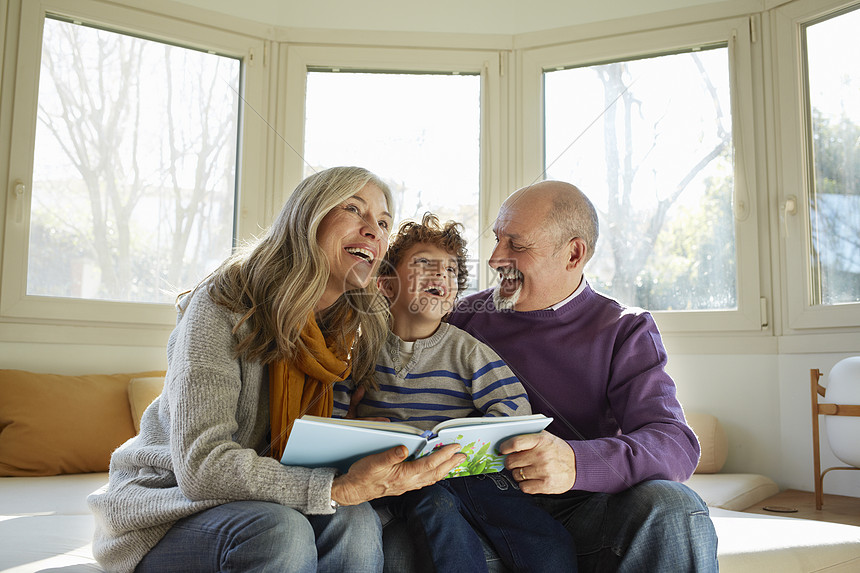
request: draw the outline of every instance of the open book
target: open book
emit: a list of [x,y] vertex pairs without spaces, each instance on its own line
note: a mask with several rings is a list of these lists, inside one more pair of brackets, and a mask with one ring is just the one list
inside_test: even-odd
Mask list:
[[452,419],[437,424],[432,430],[424,431],[404,423],[371,421],[350,419],[324,418],[306,415],[295,421],[281,460],[282,464],[309,467],[335,467],[345,473],[356,460],[371,454],[378,453],[403,444],[410,450],[410,460],[426,455],[440,447],[452,443],[460,443],[462,452],[468,456],[467,460],[452,470],[445,478],[496,472],[504,469],[504,456],[498,453],[498,446],[508,438],[518,435],[541,432],[553,419],[540,414],[525,416],[499,417],[472,417]]

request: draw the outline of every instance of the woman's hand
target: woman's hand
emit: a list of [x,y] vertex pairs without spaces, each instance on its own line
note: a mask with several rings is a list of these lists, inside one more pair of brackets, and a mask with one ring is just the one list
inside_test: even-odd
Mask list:
[[459,453],[461,447],[457,444],[450,444],[439,449],[429,455],[413,461],[404,462],[408,454],[408,449],[402,445],[378,454],[367,456],[354,463],[346,474],[336,477],[332,484],[331,499],[342,505],[354,505],[382,497],[399,495],[408,491],[421,488],[439,481],[455,467],[466,460],[466,455]]

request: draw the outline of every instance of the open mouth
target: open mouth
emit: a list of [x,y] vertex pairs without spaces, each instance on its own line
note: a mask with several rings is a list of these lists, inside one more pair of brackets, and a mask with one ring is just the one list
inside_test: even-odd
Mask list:
[[509,267],[498,269],[499,277],[500,281],[519,281],[524,278],[522,273],[519,270]]
[[346,247],[345,250],[350,254],[371,264],[374,260],[374,256],[372,252],[366,249],[354,247]]
[[430,285],[423,290],[423,292],[430,294],[434,296],[443,297],[447,294],[447,290],[443,286],[435,285]]
[[501,295],[506,297],[511,296],[518,290],[523,279],[524,278],[522,273],[516,269],[508,267],[498,269],[499,277],[500,280],[499,289]]

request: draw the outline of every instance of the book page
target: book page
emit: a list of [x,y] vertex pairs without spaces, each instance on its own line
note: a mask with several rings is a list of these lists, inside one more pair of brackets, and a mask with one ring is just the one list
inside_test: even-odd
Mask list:
[[514,436],[540,432],[552,422],[551,418],[539,414],[530,416],[497,417],[489,418],[467,418],[451,421],[477,421],[492,420],[488,423],[450,425],[441,429],[438,436],[428,441],[416,457],[421,457],[444,445],[455,443],[460,444],[462,453],[468,458],[448,474],[445,479],[501,471],[504,467],[504,456],[499,453],[498,448],[501,443]]
[[348,472],[351,465],[358,460],[368,455],[380,453],[400,445],[406,446],[411,456],[422,449],[427,441],[419,435],[399,431],[381,430],[353,424],[335,423],[339,421],[326,418],[303,416],[294,423],[281,460],[284,465],[307,467],[335,467],[343,473]]
[[438,423],[432,430],[434,434],[438,434],[442,430],[447,428],[488,424],[507,423],[519,421],[536,420],[542,420],[546,418],[542,413],[522,416],[492,416],[476,417],[454,418]]
[[317,422],[373,429],[380,430],[420,435],[424,432],[420,429],[401,422],[389,422],[355,419],[332,418],[304,415],[300,419]]

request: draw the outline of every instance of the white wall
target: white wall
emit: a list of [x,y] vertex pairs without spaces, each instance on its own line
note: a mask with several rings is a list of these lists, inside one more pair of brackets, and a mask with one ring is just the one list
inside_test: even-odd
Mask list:
[[69,343],[20,343],[0,342],[0,369],[16,369],[67,375],[76,375],[98,373],[114,373],[137,372],[166,369],[166,338],[163,346],[129,346],[121,345],[99,346]]
[[774,400],[778,386],[776,363],[778,357],[771,355],[670,355],[668,371],[676,381],[679,397],[686,410],[708,412],[718,417],[727,432],[729,444],[729,454],[724,471],[760,473],[775,477],[779,469],[779,424],[780,412],[778,400]]
[[[762,473],[774,479],[783,489],[813,490],[812,426],[810,392],[810,369],[816,368],[826,374],[821,383],[826,386],[828,372],[839,360],[858,353],[779,354],[765,355],[728,354],[717,355],[673,354],[669,347],[670,356],[668,369],[676,382],[680,399],[686,410],[708,412],[718,417],[725,428],[729,444],[729,455],[723,471],[745,473]],[[824,483],[826,493],[860,496],[860,472],[835,471],[828,474]],[[832,454],[827,442],[824,418],[821,418],[821,436],[822,468],[845,465]]]
[[594,2],[590,0],[532,0],[526,3],[519,0],[444,0],[405,3],[400,0],[378,0],[359,2],[352,0],[316,0],[312,1],[250,0],[239,2],[232,0],[176,0],[184,4],[286,28],[305,28],[418,32],[516,34],[546,30],[564,25],[593,23],[617,18],[619,14],[632,17],[682,8],[690,8],[713,4],[745,4],[753,11],[762,4],[757,0],[730,1],[721,0],[616,0],[610,3]]

